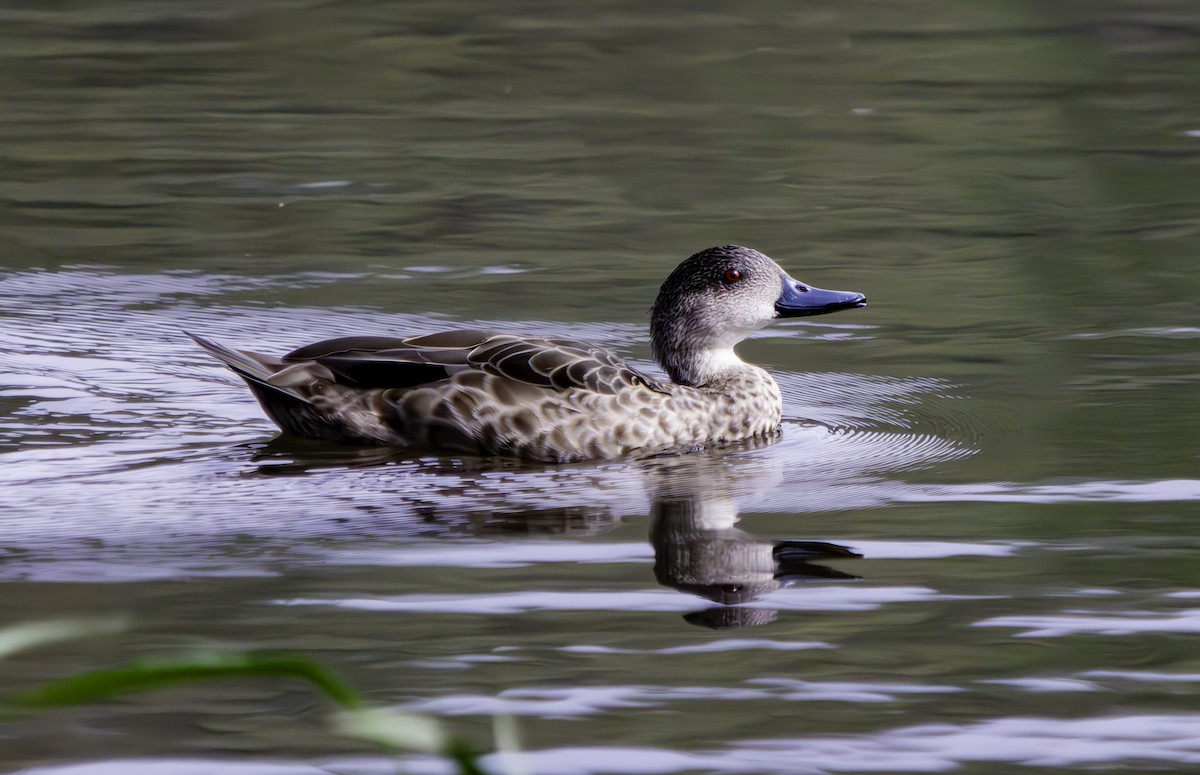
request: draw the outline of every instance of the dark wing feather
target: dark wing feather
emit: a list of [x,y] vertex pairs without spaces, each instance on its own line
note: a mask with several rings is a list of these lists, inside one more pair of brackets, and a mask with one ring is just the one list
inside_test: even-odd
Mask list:
[[331,339],[304,346],[282,357],[283,363],[315,362],[326,367],[347,384],[364,388],[405,388],[444,380],[451,375],[452,369],[447,367],[467,367],[467,353],[473,348],[493,337],[494,333],[466,329],[410,338],[359,336]]
[[286,363],[291,363],[316,360],[328,356],[354,352],[371,352],[406,346],[406,340],[395,337],[367,336],[352,336],[325,340],[304,346],[286,354],[281,359]]
[[496,336],[495,332],[486,331],[475,329],[457,329],[409,338],[404,341],[411,347],[438,349],[455,349],[474,348],[483,342]]
[[367,388],[407,388],[447,379],[451,374],[444,365],[421,363],[378,357],[374,354],[350,353],[324,357],[315,360],[352,385]]
[[365,388],[405,388],[443,380],[465,367],[473,368],[520,383],[548,390],[580,389],[609,394],[632,387],[641,387],[663,393],[670,393],[661,383],[631,368],[614,353],[604,348],[575,340],[531,338],[466,329],[408,338],[357,336],[326,340],[299,348],[284,356],[283,363],[317,362],[349,384]]
[[285,362],[296,362],[317,359],[326,356],[352,352],[376,353],[391,350],[411,349],[427,351],[471,349],[497,336],[494,332],[471,329],[461,329],[408,338],[373,336],[352,336],[325,340],[299,348],[282,357]]

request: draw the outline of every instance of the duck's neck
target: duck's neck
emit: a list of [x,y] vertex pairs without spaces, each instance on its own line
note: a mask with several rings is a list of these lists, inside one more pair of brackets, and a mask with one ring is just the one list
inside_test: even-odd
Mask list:
[[654,357],[674,383],[696,388],[717,387],[749,374],[762,371],[756,367],[743,361],[734,351],[732,344],[715,346],[709,343],[698,343],[690,339],[686,333],[656,327],[652,332],[652,346]]

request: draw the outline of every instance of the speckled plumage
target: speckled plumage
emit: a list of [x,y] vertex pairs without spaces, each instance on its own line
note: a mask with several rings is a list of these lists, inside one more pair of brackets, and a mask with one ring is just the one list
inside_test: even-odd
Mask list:
[[820,306],[787,307],[783,300],[811,290],[788,277],[776,263],[756,251],[734,245],[702,251],[682,263],[663,285],[651,315],[654,354],[673,381],[667,384],[635,370],[608,349],[570,339],[529,337],[475,330],[458,330],[410,338],[352,337],[317,342],[278,358],[233,350],[193,335],[194,339],[246,381],[270,417],[288,434],[347,442],[384,444],[428,450],[565,462],[681,451],[777,433],[781,419],[781,398],[777,384],[765,370],[738,360],[733,345],[780,314],[819,314],[865,303],[861,294],[842,294]]

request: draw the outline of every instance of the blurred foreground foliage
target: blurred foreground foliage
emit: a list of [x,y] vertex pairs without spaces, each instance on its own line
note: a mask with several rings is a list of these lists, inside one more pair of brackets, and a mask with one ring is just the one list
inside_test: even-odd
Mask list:
[[[441,755],[456,763],[458,775],[485,775],[476,752],[467,741],[448,734],[437,719],[381,707],[367,707],[358,691],[337,677],[331,670],[308,656],[283,653],[205,651],[174,659],[137,660],[111,669],[85,672],[45,684],[8,700],[10,709],[29,711],[92,703],[128,694],[217,679],[289,679],[307,682],[338,707],[329,720],[332,733],[374,744],[388,751]],[[61,620],[16,625],[0,630],[0,660],[24,650],[60,641],[116,633],[128,626],[124,619],[106,618]]]

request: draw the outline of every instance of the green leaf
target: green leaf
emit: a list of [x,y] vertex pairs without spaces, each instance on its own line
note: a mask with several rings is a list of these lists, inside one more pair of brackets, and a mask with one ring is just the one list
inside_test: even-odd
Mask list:
[[12,703],[20,707],[37,708],[80,704],[127,694],[206,680],[230,678],[292,678],[308,682],[345,709],[357,709],[363,705],[359,694],[322,665],[306,657],[283,654],[243,653],[228,654],[211,653],[178,660],[137,661],[118,668],[87,673],[49,683],[15,698]]

